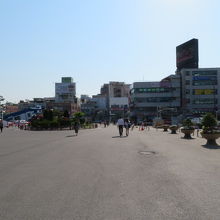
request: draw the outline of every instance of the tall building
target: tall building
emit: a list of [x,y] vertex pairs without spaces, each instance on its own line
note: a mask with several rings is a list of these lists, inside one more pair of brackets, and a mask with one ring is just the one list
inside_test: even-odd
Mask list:
[[118,119],[120,117],[126,117],[129,109],[129,98],[130,84],[126,84],[123,82],[119,82],[111,81],[107,84],[104,84],[101,89],[101,95],[105,97],[106,97],[106,105],[109,117],[109,120],[114,121]]
[[55,86],[55,102],[50,102],[46,103],[46,108],[49,109],[56,109],[62,111],[68,110],[66,111],[68,111],[70,115],[77,111],[79,111],[79,103],[77,98],[76,97],[76,86],[74,82],[72,77],[62,77],[61,82],[62,83],[56,83]]
[[55,102],[59,103],[66,102],[73,102],[75,101],[76,91],[76,86],[74,82],[73,81],[72,77],[62,77],[62,79],[61,83],[56,83],[55,86]]

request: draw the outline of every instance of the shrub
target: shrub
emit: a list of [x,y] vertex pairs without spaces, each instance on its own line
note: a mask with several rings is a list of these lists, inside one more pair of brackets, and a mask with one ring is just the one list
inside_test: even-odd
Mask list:
[[71,126],[71,123],[69,119],[65,118],[61,118],[60,120],[59,118],[59,122],[58,120],[60,127],[67,127]]
[[202,125],[207,128],[214,128],[217,124],[217,122],[214,116],[212,115],[214,114],[208,113],[203,117],[202,121]]
[[191,120],[189,119],[187,119],[183,121],[183,125],[184,129],[194,129],[193,126],[193,124]]
[[56,120],[54,120],[50,122],[50,128],[53,129],[60,127],[59,126],[58,121]]
[[220,132],[216,129],[217,123],[217,121],[213,114],[209,113],[208,113],[203,117],[202,121],[203,131],[203,133],[218,133]]

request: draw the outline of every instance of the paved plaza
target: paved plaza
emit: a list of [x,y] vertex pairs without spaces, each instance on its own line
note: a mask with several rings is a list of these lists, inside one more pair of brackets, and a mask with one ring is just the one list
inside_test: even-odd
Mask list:
[[140,131],[136,127],[128,137],[119,138],[116,126],[111,125],[107,128],[100,127],[96,129],[80,130],[79,135],[74,137],[72,130],[58,131],[28,131],[11,128],[5,129],[0,135],[0,219],[5,220],[45,220],[57,220],[61,219],[68,220],[160,220],[164,219],[171,220],[175,219],[194,220],[220,220],[220,149],[210,149],[202,146],[207,142],[199,136],[189,140],[182,139],[183,134],[173,134],[152,128],[148,131]]

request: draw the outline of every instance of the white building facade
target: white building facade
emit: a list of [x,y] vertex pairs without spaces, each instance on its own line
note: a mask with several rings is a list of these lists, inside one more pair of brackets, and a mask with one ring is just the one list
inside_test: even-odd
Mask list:
[[55,86],[55,102],[60,103],[65,102],[69,102],[73,103],[75,99],[76,95],[76,85],[73,81],[72,77],[62,77],[62,82],[60,83],[56,83]]

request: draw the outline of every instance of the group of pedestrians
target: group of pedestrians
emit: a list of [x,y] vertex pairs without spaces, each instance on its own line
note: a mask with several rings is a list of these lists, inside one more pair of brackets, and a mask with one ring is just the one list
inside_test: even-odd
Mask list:
[[119,128],[119,134],[121,138],[123,135],[123,128],[125,128],[126,134],[127,137],[129,134],[129,130],[131,126],[131,125],[130,121],[127,119],[119,118],[117,122],[118,130]]

